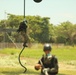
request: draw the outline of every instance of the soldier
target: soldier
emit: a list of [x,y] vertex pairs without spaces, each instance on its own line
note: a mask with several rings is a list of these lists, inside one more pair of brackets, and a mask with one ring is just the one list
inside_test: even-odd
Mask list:
[[36,71],[37,70],[41,69],[41,75],[56,75],[58,72],[58,61],[56,57],[50,53],[52,49],[50,45],[49,44],[45,44],[43,49],[44,53],[45,53],[35,66]]
[[23,36],[24,40],[24,44],[23,45],[24,47],[28,47],[26,43],[27,43],[28,39],[27,32],[27,21],[22,21],[24,22],[21,22],[19,27],[17,31],[19,33]]

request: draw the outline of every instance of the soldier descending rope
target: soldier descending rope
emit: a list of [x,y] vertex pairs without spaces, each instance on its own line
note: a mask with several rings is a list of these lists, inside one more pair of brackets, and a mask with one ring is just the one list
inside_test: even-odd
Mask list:
[[18,30],[16,31],[19,33],[23,36],[24,40],[24,42],[23,46],[27,47],[26,42],[27,44],[28,39],[27,32],[27,21],[22,21],[24,22],[21,22]]

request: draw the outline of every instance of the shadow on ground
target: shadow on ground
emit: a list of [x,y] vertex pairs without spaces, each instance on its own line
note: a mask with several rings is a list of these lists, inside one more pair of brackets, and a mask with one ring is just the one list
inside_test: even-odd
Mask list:
[[[18,72],[20,73],[16,72],[18,73],[10,72],[4,72],[0,74],[1,75],[1,74],[4,75],[41,75],[38,73],[33,72],[27,73],[22,73]],[[56,74],[59,75],[67,75],[65,74]]]
[[[27,71],[26,73],[20,72],[22,71],[18,72],[19,71],[15,72],[11,71],[12,72],[6,72],[4,71],[0,73],[0,75],[40,75],[40,73],[39,72]],[[56,75],[65,75],[67,74],[63,74],[59,73],[59,74]]]
[[[0,75],[40,75],[40,71],[37,71],[33,69],[29,69],[24,73],[23,74],[24,70],[25,69],[19,68],[0,68]],[[56,74],[59,75],[65,75],[67,74],[58,73],[60,74]]]

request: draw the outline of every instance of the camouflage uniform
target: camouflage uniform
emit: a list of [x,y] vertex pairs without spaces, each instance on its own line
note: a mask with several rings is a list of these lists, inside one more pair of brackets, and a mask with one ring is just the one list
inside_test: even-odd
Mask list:
[[53,55],[48,56],[46,55],[41,56],[43,57],[38,61],[38,65],[39,63],[41,65],[40,61],[41,59],[42,64],[43,62],[44,68],[41,69],[41,74],[44,75],[46,74],[43,73],[43,69],[45,68],[49,68],[48,71],[48,75],[56,75],[58,72],[58,62],[57,58]]
[[21,34],[24,39],[24,43],[23,46],[26,47],[28,46],[26,44],[29,39],[27,35],[27,26],[26,21],[22,21],[24,22],[21,22],[18,30],[16,31]]

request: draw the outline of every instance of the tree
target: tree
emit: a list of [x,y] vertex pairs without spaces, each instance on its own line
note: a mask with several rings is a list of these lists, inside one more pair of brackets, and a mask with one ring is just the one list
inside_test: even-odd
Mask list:
[[[46,43],[46,42],[55,43],[62,43],[71,45],[76,44],[76,24],[72,24],[72,23],[68,21],[60,23],[60,24],[55,26],[52,24],[50,24],[49,19],[51,18],[47,17],[35,16],[28,16],[30,15],[26,16],[27,24],[28,28],[27,29],[27,33],[29,38],[31,42]],[[6,28],[18,29],[18,28],[20,24],[24,19],[22,15],[18,15],[8,14],[8,16],[7,20],[1,20],[0,23],[0,28],[3,28],[8,29]],[[12,34],[11,36],[10,33],[8,33],[11,38],[14,39],[15,42],[22,42],[23,40],[23,39],[20,34],[19,34],[16,32],[11,32]],[[1,33],[0,38],[1,40],[4,35],[3,34],[3,33]],[[8,38],[7,41],[9,41]]]
[[[73,35],[75,32],[74,26],[71,22],[67,21],[68,22],[64,22],[60,24],[57,28],[56,35],[57,33],[57,39],[61,37],[61,41],[59,39],[60,42],[64,43],[63,42],[67,44],[73,45]],[[63,38],[65,40],[62,42]],[[58,43],[58,40],[57,41]]]
[[8,14],[8,26],[11,28],[18,28],[18,27],[20,23],[23,18],[22,16],[12,15],[14,14]]
[[37,42],[41,42],[42,43],[50,41],[49,40],[49,18],[47,17],[43,17],[43,18],[39,16],[28,16],[26,17],[29,23],[28,25],[29,27],[28,31],[29,29],[29,34],[31,39],[35,39],[32,41]]

